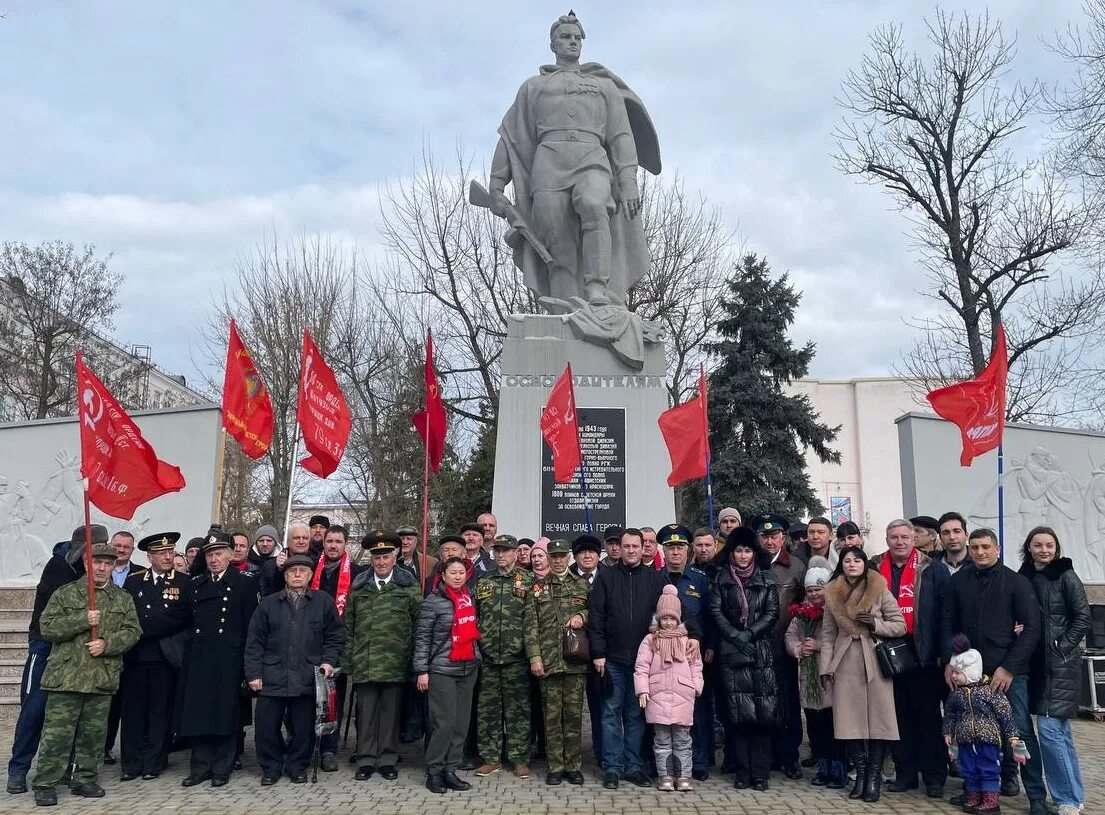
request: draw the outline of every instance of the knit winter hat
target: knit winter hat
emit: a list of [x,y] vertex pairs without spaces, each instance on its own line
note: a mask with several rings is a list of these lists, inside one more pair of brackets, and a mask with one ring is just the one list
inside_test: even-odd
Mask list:
[[657,621],[663,617],[669,616],[681,621],[681,605],[676,587],[670,583],[664,586],[661,596],[657,601],[656,614]]
[[953,655],[950,660],[951,667],[964,675],[968,682],[973,683],[981,681],[983,674],[983,663],[981,655],[978,651],[970,647],[970,642],[964,634],[958,634],[953,639],[952,645]]
[[263,525],[256,530],[253,537],[255,543],[260,537],[270,537],[275,541],[279,542],[280,538],[275,527],[270,525]]
[[731,507],[727,507],[722,509],[718,515],[718,521],[724,520],[725,518],[732,517],[740,524],[742,520],[742,517],[737,509]]
[[815,586],[824,586],[831,578],[832,571],[830,563],[826,558],[819,556],[814,556],[810,558],[804,581],[805,588],[809,588]]

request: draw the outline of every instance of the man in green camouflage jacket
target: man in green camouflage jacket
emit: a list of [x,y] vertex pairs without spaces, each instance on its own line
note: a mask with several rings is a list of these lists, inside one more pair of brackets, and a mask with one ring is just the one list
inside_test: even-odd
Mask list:
[[550,571],[545,577],[534,582],[532,590],[536,635],[527,641],[527,654],[533,674],[541,679],[542,698],[546,735],[546,748],[548,768],[546,784],[559,785],[565,779],[572,784],[583,784],[584,778],[581,769],[581,721],[588,665],[587,661],[567,661],[562,654],[565,628],[580,629],[586,625],[589,587],[587,580],[570,571],[568,562],[571,547],[568,541],[557,539],[548,544]]
[[115,586],[110,576],[116,560],[115,548],[109,543],[93,544],[90,563],[84,563],[95,584],[95,611],[88,610],[88,580],[80,579],[61,587],[51,597],[40,619],[41,634],[54,644],[40,685],[48,697],[33,789],[36,805],[49,806],[57,804],[56,787],[62,780],[73,755],[72,793],[78,797],[103,798],[105,790],[96,783],[103,749],[112,694],[118,689],[124,654],[140,639],[141,629],[131,594]]
[[475,591],[481,651],[484,657],[479,688],[477,721],[478,725],[477,744],[482,763],[476,772],[476,776],[487,776],[501,769],[503,756],[514,766],[515,776],[523,779],[529,777],[530,729],[529,683],[526,639],[533,637],[531,590],[533,576],[516,565],[517,539],[509,535],[498,535],[494,540],[492,551],[497,568],[479,579]]

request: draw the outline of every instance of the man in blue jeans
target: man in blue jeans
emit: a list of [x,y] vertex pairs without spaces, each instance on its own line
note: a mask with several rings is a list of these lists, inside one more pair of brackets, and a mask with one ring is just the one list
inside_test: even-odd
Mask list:
[[[6,790],[9,794],[27,793],[27,774],[37,751],[44,721],[47,695],[39,686],[51,649],[51,643],[41,636],[39,625],[41,615],[54,591],[85,574],[82,557],[85,545],[85,526],[75,528],[70,540],[56,544],[52,556],[44,568],[37,587],[28,634],[28,658],[23,671],[20,688],[20,712],[16,725],[8,771]],[[106,543],[109,539],[107,529],[99,524],[91,526],[93,543]]]
[[633,673],[637,650],[649,630],[656,604],[667,581],[665,574],[642,564],[643,537],[639,529],[629,528],[621,535],[621,561],[616,565],[599,571],[589,598],[589,634],[594,668],[603,678],[606,690],[602,721],[602,760],[605,765],[603,787],[616,790],[621,777],[640,787],[652,786],[642,759],[644,715],[634,692]]

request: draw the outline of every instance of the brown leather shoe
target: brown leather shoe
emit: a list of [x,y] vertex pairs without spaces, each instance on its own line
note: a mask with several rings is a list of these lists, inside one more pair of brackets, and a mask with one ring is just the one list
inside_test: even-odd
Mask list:
[[475,775],[478,777],[487,777],[501,770],[502,765],[497,763],[485,763],[475,770]]
[[514,766],[514,775],[520,779],[528,779],[531,775],[530,767],[527,764],[521,763]]

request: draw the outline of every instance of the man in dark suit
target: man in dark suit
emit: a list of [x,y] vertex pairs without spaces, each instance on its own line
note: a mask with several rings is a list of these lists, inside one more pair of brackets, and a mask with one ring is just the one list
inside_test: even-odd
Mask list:
[[178,665],[173,664],[181,638],[190,622],[192,581],[191,576],[173,570],[174,547],[181,533],[171,532],[152,535],[139,540],[138,548],[147,554],[150,564],[149,571],[131,574],[122,586],[133,598],[142,632],[140,641],[125,655],[120,694],[122,702],[121,731],[121,781],[128,781],[140,777],[148,780],[158,777],[165,769],[171,741],[172,706],[175,696]]

